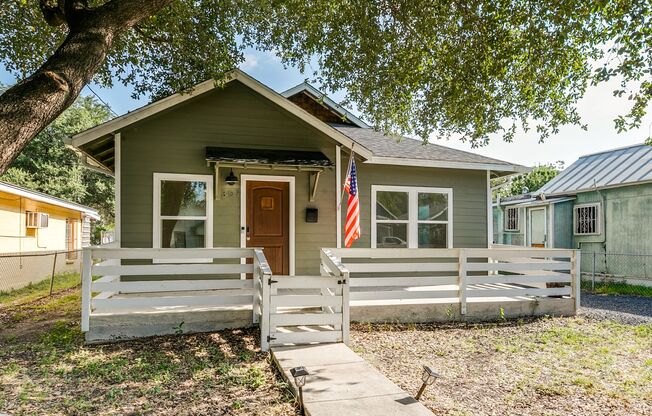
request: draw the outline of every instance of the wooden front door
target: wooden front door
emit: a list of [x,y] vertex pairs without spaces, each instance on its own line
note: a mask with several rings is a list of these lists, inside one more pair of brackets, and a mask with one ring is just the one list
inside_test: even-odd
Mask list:
[[273,274],[289,275],[289,183],[285,182],[247,181],[246,198],[247,203],[246,212],[246,247],[262,247]]

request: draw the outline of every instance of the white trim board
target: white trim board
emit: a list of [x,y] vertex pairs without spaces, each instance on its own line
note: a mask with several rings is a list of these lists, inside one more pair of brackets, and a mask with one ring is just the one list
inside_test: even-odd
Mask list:
[[[453,188],[425,187],[401,186],[379,185],[372,185],[371,190],[371,234],[371,248],[376,248],[377,229],[376,210],[376,191],[403,192],[408,193],[409,202],[408,207],[409,211],[408,220],[396,221],[388,221],[396,223],[402,222],[407,224],[408,240],[408,248],[418,248],[418,223],[443,223],[447,224],[447,248],[453,248]],[[448,221],[418,221],[418,193],[435,193],[446,194],[448,198]]]
[[[153,175],[153,200],[152,223],[152,248],[161,248],[161,230],[160,226],[161,220],[168,218],[160,215],[160,210],[161,182],[165,180],[176,181],[194,181],[206,183],[206,215],[201,217],[193,216],[185,216],[184,219],[198,219],[205,220],[205,248],[213,248],[213,175],[162,173],[155,172]],[[169,262],[180,263],[185,262],[189,263],[200,262],[207,262],[209,259],[190,259],[178,260],[155,259],[155,262]]]
[[529,208],[526,211],[526,227],[528,231],[526,241],[526,246],[530,247],[532,243],[531,239],[532,235],[532,212],[537,211],[543,211],[544,225],[543,229],[544,233],[544,247],[547,248],[549,247],[548,234],[548,211],[546,206],[541,206],[543,207]]
[[341,249],[342,243],[342,194],[343,186],[342,182],[341,159],[341,146],[335,146],[335,171],[336,213],[336,247]]
[[531,169],[523,166],[510,164],[486,163],[463,162],[422,159],[418,159],[375,156],[363,163],[370,164],[393,165],[419,167],[444,168],[470,170],[487,170],[499,172],[510,172],[523,173],[531,171]]
[[114,196],[115,200],[114,205],[114,227],[115,239],[118,247],[121,247],[121,204],[121,135],[119,132],[114,134]]
[[296,220],[295,210],[296,206],[295,195],[295,176],[253,175],[255,174],[240,174],[241,185],[240,214],[240,244],[241,248],[246,248],[246,230],[247,188],[247,181],[254,181],[281,182],[289,182],[290,202],[289,217],[289,263],[290,275],[294,276],[296,272],[295,242],[296,238],[295,226]]

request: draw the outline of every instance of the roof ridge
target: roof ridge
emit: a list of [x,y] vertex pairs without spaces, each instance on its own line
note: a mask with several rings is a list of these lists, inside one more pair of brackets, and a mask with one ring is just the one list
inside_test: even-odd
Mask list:
[[619,147],[591,153],[586,154],[579,156],[578,160],[579,159],[583,158],[597,155],[607,153],[623,150],[636,147],[645,146],[650,146],[644,142],[642,143],[636,144]]

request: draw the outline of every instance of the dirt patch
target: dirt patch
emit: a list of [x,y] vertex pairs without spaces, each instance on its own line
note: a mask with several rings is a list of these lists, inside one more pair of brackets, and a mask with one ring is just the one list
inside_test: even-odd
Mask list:
[[0,338],[11,339],[21,342],[31,342],[36,340],[45,332],[53,327],[57,321],[63,320],[73,323],[78,323],[80,318],[79,293],[79,288],[72,288],[55,293],[51,296],[45,296],[26,302],[14,302],[0,305]]
[[117,415],[133,414],[164,415],[295,415],[297,411],[293,398],[270,362],[269,354],[260,352],[256,330],[232,330],[206,334],[160,337],[105,345],[85,346],[79,327],[79,296],[75,289],[25,304],[4,305],[0,312],[8,327],[3,327],[0,339],[0,410],[13,414],[84,415],[88,414]]
[[547,318],[538,320],[482,325],[354,325],[351,334],[351,345],[353,349],[406,391],[415,392],[419,388],[422,364],[430,365],[444,376],[427,390],[422,400],[435,414],[450,415],[652,415],[652,325],[631,326],[578,318]]

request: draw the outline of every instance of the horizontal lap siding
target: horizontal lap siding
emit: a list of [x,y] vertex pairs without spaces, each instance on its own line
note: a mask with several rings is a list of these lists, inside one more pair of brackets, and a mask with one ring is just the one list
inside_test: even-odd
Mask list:
[[[123,247],[152,247],[153,172],[197,174],[213,175],[213,170],[205,164],[205,146],[221,146],[307,150],[320,150],[334,161],[334,146],[319,133],[236,82],[230,84],[223,90],[217,90],[136,125],[121,133],[122,167],[121,175],[122,243]],[[321,247],[335,246],[335,208],[334,171],[326,171],[321,175],[315,201],[310,204],[308,193],[309,173],[303,172],[234,169],[235,174],[295,176],[296,196],[296,274],[315,274],[319,272],[319,251]],[[213,246],[240,247],[240,194],[213,201]],[[305,223],[305,207],[319,208],[319,222],[315,224]],[[224,180],[229,173],[227,169],[220,169],[220,188],[225,191]]]
[[[453,188],[453,247],[487,247],[487,212],[486,171],[480,171],[445,169],[437,169],[380,165],[371,165],[357,162],[361,216],[362,237],[354,244],[354,247],[371,247],[371,185],[378,185]],[[346,207],[344,203],[343,210],[343,224],[345,221]],[[343,165],[348,161],[348,155],[343,155]],[[343,166],[343,178],[346,176],[346,166]]]

